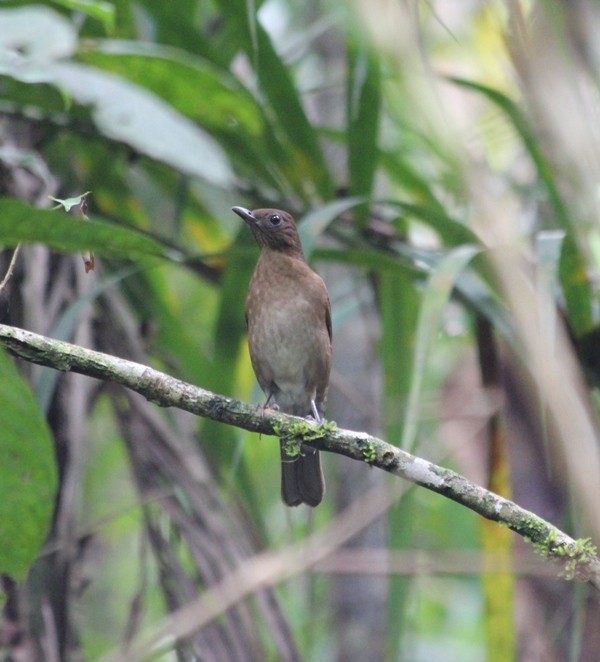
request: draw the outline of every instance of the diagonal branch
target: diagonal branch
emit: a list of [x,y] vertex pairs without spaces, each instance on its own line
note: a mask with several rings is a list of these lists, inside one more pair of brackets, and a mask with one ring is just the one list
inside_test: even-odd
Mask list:
[[184,382],[144,365],[29,332],[18,328],[0,324],[0,343],[15,355],[28,361],[63,371],[72,371],[103,380],[115,382],[137,392],[150,401],[164,407],[175,407],[203,417],[262,434],[299,438],[323,450],[343,455],[381,469],[451,499],[490,520],[498,522],[534,543],[540,553],[564,564],[565,575],[587,581],[600,591],[600,561],[593,546],[586,540],[575,540],[543,519],[512,502],[489,491],[453,471],[412,455],[382,440],[365,433],[346,430],[327,425],[322,428],[311,427],[302,419],[268,410],[263,413],[252,406]]

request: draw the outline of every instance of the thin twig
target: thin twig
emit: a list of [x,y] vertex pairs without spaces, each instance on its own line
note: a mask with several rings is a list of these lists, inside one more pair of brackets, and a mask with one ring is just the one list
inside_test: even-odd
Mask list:
[[12,276],[20,250],[21,244],[19,243],[15,248],[5,276],[0,283],[0,294],[6,286]]

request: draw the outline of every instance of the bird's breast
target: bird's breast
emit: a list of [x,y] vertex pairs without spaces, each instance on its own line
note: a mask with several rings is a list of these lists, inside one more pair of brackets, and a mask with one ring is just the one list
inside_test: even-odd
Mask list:
[[275,372],[282,374],[300,373],[308,363],[318,358],[323,344],[326,350],[329,343],[324,321],[317,318],[308,301],[301,296],[289,295],[285,298],[273,297],[261,302],[258,306],[249,306],[248,323],[249,342],[251,354],[258,353],[260,359],[272,365]]
[[248,342],[253,367],[258,380],[265,393],[273,393],[278,405],[285,411],[302,415],[310,414],[310,400],[315,398],[316,390],[323,390],[320,385],[328,381],[330,367],[331,345],[327,327],[325,305],[319,298],[314,296],[312,288],[286,274],[281,279],[265,278],[265,274],[258,270],[251,283],[246,306],[248,326]]

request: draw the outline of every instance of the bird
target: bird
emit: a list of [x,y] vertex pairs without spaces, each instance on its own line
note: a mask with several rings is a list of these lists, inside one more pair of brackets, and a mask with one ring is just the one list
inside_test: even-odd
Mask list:
[[[251,279],[245,305],[249,352],[255,376],[267,399],[264,406],[273,405],[282,412],[303,417],[311,417],[320,423],[325,415],[332,357],[332,335],[331,306],[326,286],[321,277],[311,269],[305,258],[294,219],[290,213],[276,209],[248,209],[236,206],[231,209],[249,226],[260,249],[260,254]],[[285,444],[281,440],[281,498],[287,506],[307,505],[315,508],[323,499],[325,487],[319,451],[303,444],[299,455],[291,456],[286,452]]]

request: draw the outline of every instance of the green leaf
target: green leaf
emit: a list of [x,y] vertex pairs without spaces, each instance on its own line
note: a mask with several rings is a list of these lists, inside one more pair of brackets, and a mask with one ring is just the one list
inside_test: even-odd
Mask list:
[[428,280],[423,295],[418,317],[411,384],[402,436],[401,447],[406,450],[411,450],[414,446],[417,437],[418,423],[420,417],[419,406],[427,363],[433,341],[441,320],[443,311],[452,293],[458,278],[468,264],[477,254],[481,252],[481,248],[470,245],[464,245],[453,250],[440,260]]
[[[370,197],[372,190],[379,154],[377,143],[381,104],[380,71],[379,62],[374,53],[365,51],[364,45],[355,45],[351,43],[349,47],[349,69],[347,81],[347,130],[349,189],[350,195]],[[355,219],[360,224],[366,223],[370,209],[366,207],[355,210]]]
[[410,273],[413,278],[423,278],[428,270],[413,265],[409,258],[404,259],[392,253],[387,253],[367,247],[355,248],[347,248],[341,249],[318,248],[313,251],[313,259],[341,263],[379,272],[387,271],[401,273]]
[[[272,173],[274,155],[269,155],[267,147],[268,122],[260,105],[246,88],[226,69],[218,67],[207,59],[173,47],[152,43],[143,43],[121,40],[98,40],[80,56],[85,62],[116,74],[146,89],[160,97],[174,109],[202,127],[230,153],[234,154],[237,169],[265,179],[273,186]],[[201,94],[190,94],[190,89],[201,90]]]
[[498,106],[506,115],[520,135],[524,146],[527,150],[538,172],[539,177],[546,189],[549,201],[560,225],[566,231],[572,228],[573,222],[570,216],[568,209],[556,184],[554,177],[553,169],[540,148],[540,142],[532,130],[528,121],[517,105],[508,97],[497,90],[482,84],[459,78],[452,78],[448,79],[455,84],[481,93]]
[[[135,259],[144,256],[154,256],[167,257],[167,250],[152,238],[126,228],[100,221],[85,222],[67,215],[57,210],[42,210],[30,207],[25,203],[9,198],[0,198],[0,244],[6,246],[15,246],[19,243],[43,243],[54,249],[65,252],[75,252],[90,250],[109,257]],[[170,257],[176,259],[180,257],[172,250]]]
[[0,473],[0,573],[6,573],[17,579],[23,579],[45,540],[53,511],[57,479],[51,435],[29,388],[4,351],[0,349],[0,430],[0,456],[2,460],[2,469]]
[[411,382],[413,367],[418,305],[418,297],[413,276],[407,272],[385,270],[380,273],[378,280],[382,330],[380,344],[380,354],[382,363],[385,395],[383,405],[385,433],[387,439],[396,444],[400,441]]
[[377,201],[377,202],[399,210],[408,216],[413,217],[428,225],[439,234],[441,238],[448,247],[453,247],[468,243],[478,243],[476,235],[465,225],[454,219],[437,206],[432,206],[409,203],[399,200],[388,200]]
[[83,106],[91,107],[93,120],[101,133],[112,140],[123,142],[137,151],[187,174],[205,179],[213,185],[225,187],[233,184],[233,173],[225,152],[212,136],[175,111],[173,107],[155,95],[133,83],[99,69],[63,59],[73,54],[76,44],[76,34],[70,24],[61,16],[43,7],[28,7],[0,11],[0,74],[25,83],[34,84],[46,83],[57,87],[66,97]]
[[298,92],[290,75],[290,69],[282,61],[275,50],[265,30],[257,22],[258,52],[257,73],[262,91],[268,98],[279,124],[296,154],[295,165],[306,179],[310,178],[323,198],[330,198],[333,192],[333,184],[318,139],[317,131],[312,127],[306,115]]
[[[229,71],[222,69],[205,59],[175,48],[152,43],[143,43],[121,40],[99,40],[81,55],[86,62],[117,74],[150,90],[163,98],[178,111],[208,128],[224,130],[231,132],[242,132],[245,137],[258,136],[262,133],[264,121],[261,108],[253,97]],[[201,90],[202,94],[190,94],[190,89]]]
[[[235,387],[235,380],[243,347],[242,342],[246,333],[246,326],[244,312],[244,304],[250,279],[257,257],[256,248],[253,253],[246,251],[231,251],[227,267],[223,276],[220,304],[216,320],[213,343],[214,347],[214,365],[220,367],[206,376],[206,382],[211,390],[221,393],[233,394]],[[206,419],[203,423],[203,434],[214,441],[211,450],[213,456],[218,458],[220,467],[233,467],[237,471],[235,459],[238,449],[235,445],[240,435],[233,428]],[[247,227],[240,227],[234,246],[249,247],[255,243]],[[238,476],[240,480],[245,481],[244,476]]]
[[168,164],[184,173],[202,178],[215,185],[225,187],[233,184],[233,174],[224,151],[212,137],[152,93],[123,79],[98,69],[75,63],[56,63],[50,70],[53,82],[62,88],[79,104],[92,107],[92,116],[99,130],[108,138],[125,143],[152,158]]
[[429,209],[439,217],[447,216],[443,205],[437,198],[431,181],[419,172],[410,162],[410,156],[406,158],[395,152],[382,150],[379,156],[380,164],[391,180],[401,187],[401,190],[406,191],[409,199],[414,200],[424,209]]
[[115,8],[113,4],[102,0],[51,0],[56,4],[80,12],[84,13],[93,18],[101,22],[106,32],[110,33],[114,30],[115,22]]
[[287,179],[295,185],[297,192],[305,198],[312,197],[315,188],[322,198],[329,199],[333,192],[333,183],[319,142],[318,133],[312,126],[305,113],[300,96],[291,74],[291,67],[284,62],[275,49],[268,34],[254,16],[252,4],[241,0],[219,0],[218,4],[232,31],[232,37],[246,53],[254,66],[261,92],[275,120],[272,127],[274,142],[268,146],[272,152],[271,157],[276,162],[282,162]]
[[559,275],[568,314],[568,323],[575,336],[579,337],[592,330],[594,323],[592,309],[592,289],[588,274],[585,260],[576,243],[570,235],[566,235],[562,243],[559,264]]
[[354,197],[334,201],[321,206],[314,210],[304,215],[299,221],[298,229],[305,255],[308,259],[313,251],[315,243],[318,238],[335,218],[344,212],[365,202],[365,198]]

